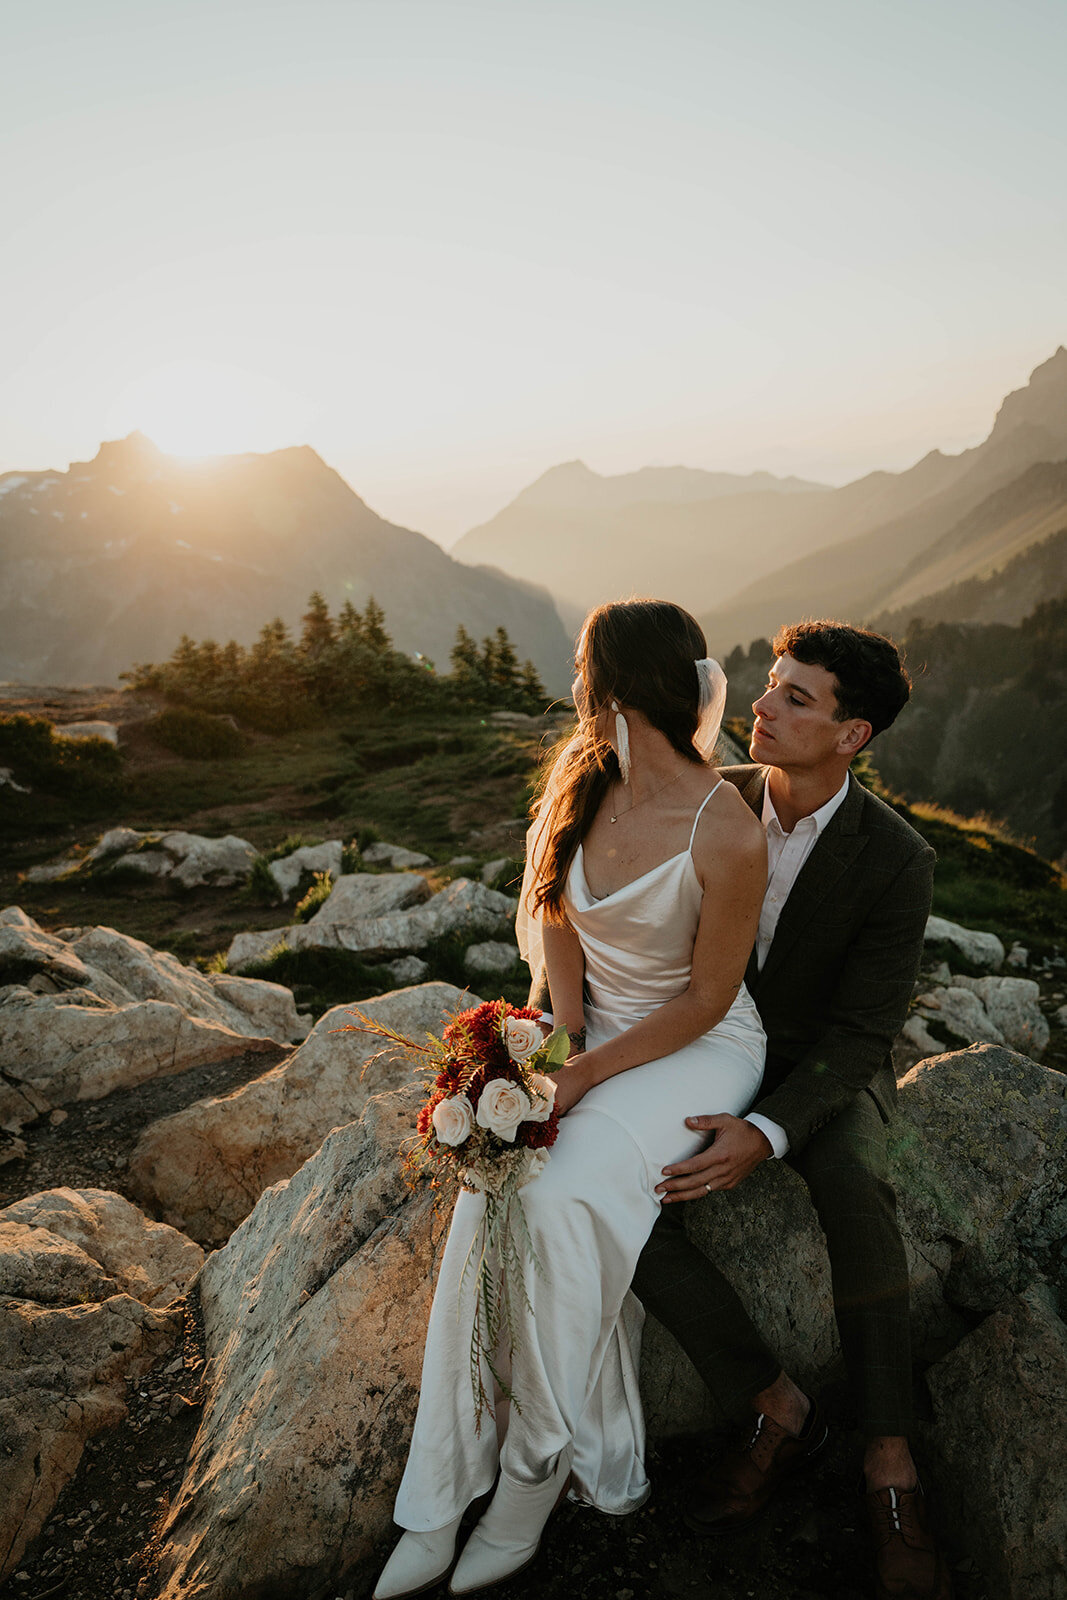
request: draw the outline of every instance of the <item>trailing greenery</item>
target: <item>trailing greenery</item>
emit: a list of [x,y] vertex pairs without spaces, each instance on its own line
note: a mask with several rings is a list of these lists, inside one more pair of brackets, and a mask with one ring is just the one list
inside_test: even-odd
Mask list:
[[175,705],[203,713],[228,713],[261,732],[277,734],[322,718],[398,709],[406,712],[433,707],[483,707],[541,713],[549,699],[531,662],[520,663],[504,627],[478,645],[461,624],[452,653],[452,673],[441,676],[425,658],[412,659],[393,647],[382,610],[371,597],[363,613],[346,600],[335,619],[320,592],[310,595],[299,639],[293,639],[281,618],[266,624],[250,650],[232,641],[221,647],[213,639],[197,643],[185,634],[167,663],[138,665],[122,676],[136,689],[158,692]]

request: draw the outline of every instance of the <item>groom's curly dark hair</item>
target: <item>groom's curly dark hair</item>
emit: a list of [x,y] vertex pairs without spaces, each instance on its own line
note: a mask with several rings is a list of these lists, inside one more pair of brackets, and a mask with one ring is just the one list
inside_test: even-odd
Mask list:
[[782,627],[771,642],[775,657],[785,654],[804,664],[822,666],[836,677],[835,691],[838,707],[835,720],[862,719],[871,723],[872,738],[890,726],[908,701],[912,682],[896,645],[889,638],[868,629],[824,619],[800,622]]

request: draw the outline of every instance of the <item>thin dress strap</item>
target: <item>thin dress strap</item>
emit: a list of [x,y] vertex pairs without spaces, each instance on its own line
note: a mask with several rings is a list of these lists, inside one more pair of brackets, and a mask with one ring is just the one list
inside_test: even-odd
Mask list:
[[697,811],[695,816],[688,847],[691,852],[700,818],[706,806],[718,789],[724,781],[721,777],[716,784],[704,799]]

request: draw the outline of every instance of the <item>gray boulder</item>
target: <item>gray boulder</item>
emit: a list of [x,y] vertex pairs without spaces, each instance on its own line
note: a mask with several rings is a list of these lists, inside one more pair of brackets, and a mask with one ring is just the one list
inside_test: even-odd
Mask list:
[[161,849],[175,861],[169,877],[187,889],[207,885],[222,887],[243,882],[250,874],[258,852],[246,841],[230,834],[216,840],[177,831],[163,835],[159,842]]
[[926,1374],[936,1419],[925,1442],[936,1472],[939,1514],[947,1531],[973,1556],[997,1600],[1064,1600],[1067,1590],[1067,1458],[1063,1446],[1062,1419],[1067,1409],[1067,1331],[1046,1291],[1036,1287],[1008,1299]]
[[340,878],[344,848],[342,841],[334,840],[315,845],[300,846],[288,855],[270,863],[268,869],[286,900],[297,887],[302,874],[327,872],[334,878]]
[[361,852],[362,860],[368,865],[383,865],[395,870],[407,870],[431,865],[431,857],[426,854],[384,842],[374,842]]
[[490,978],[500,976],[510,971],[520,958],[516,944],[497,941],[487,941],[469,946],[464,957],[464,970],[474,978]]
[[429,963],[414,955],[407,955],[385,965],[386,969],[396,987],[404,987],[420,984],[426,979],[430,971]]
[[247,967],[278,945],[297,950],[319,948],[344,949],[370,962],[421,950],[438,937],[454,934],[464,937],[498,935],[512,931],[517,902],[472,880],[458,879],[430,898],[426,880],[417,874],[382,875],[358,874],[340,878],[328,899],[306,924],[235,936],[227,953],[227,964],[232,972]]
[[107,721],[97,720],[52,725],[55,737],[71,740],[100,739],[113,745],[118,745],[118,728],[116,724]]
[[927,944],[948,946],[972,965],[986,969],[998,969],[1004,962],[1006,953],[1003,943],[996,935],[968,929],[942,918],[930,916],[925,931],[925,940]]

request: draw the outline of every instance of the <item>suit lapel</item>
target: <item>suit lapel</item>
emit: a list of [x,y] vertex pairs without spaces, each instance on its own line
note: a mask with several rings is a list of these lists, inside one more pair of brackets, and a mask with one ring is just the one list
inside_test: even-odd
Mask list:
[[821,906],[832,895],[842,879],[854,865],[866,847],[868,837],[860,828],[864,790],[850,773],[848,795],[816,842],[783,907],[764,966],[758,977],[760,985],[766,984],[800,938],[810,933]]
[[[768,768],[757,765],[743,768],[723,769],[723,776],[734,782],[740,794],[758,819],[762,821],[763,802]],[[760,976],[757,961],[757,948],[754,944],[746,968],[745,983],[751,994]]]

